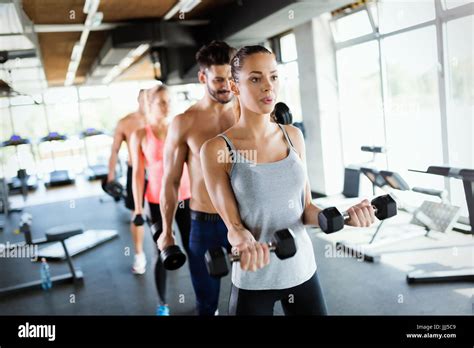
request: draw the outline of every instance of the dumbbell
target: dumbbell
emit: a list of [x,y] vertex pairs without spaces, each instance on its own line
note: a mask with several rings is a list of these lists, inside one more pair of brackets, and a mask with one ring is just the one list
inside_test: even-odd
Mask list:
[[106,178],[105,177],[102,181],[102,188],[109,196],[113,197],[115,201],[119,201],[123,196],[124,187],[117,181],[113,181],[107,182]]
[[274,117],[276,123],[283,124],[283,125],[292,124],[293,120],[292,119],[292,114],[289,108],[286,104],[282,102],[278,102],[277,104],[276,102],[274,109],[271,114],[272,117]]
[[[349,213],[347,211],[340,213],[338,209],[334,207],[330,207],[323,210],[319,213],[318,218],[320,228],[326,233],[331,233],[336,232],[342,229],[346,221],[349,217]],[[371,205],[372,205],[375,211],[375,215],[379,220],[383,220],[397,215],[397,205],[395,201],[390,195],[386,195],[377,197],[371,201]]]
[[[206,266],[211,277],[220,278],[226,276],[229,272],[230,266],[229,262],[236,262],[240,261],[240,255],[227,254],[226,248],[221,247],[217,247],[208,250],[205,254],[205,258]],[[294,234],[290,229],[283,229],[274,233],[272,240],[268,245],[270,251],[274,252],[279,259],[286,259],[295,255],[297,250]]]
[[143,214],[136,214],[133,219],[132,222],[135,226],[143,226],[145,222],[145,220],[142,215]]
[[[163,249],[160,253],[160,258],[166,270],[175,270],[181,267],[186,261],[186,256],[178,245],[172,245]],[[153,235],[153,238],[156,244],[159,235],[160,235],[162,229],[161,224],[156,223],[151,226],[151,231]]]

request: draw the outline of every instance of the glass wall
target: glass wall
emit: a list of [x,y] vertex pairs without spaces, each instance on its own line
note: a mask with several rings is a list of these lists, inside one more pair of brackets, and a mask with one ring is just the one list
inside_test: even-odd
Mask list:
[[[337,52],[337,63],[339,87],[341,127],[345,166],[368,162],[373,156],[369,153],[360,151],[361,146],[365,145],[372,146],[380,146],[385,144],[384,125],[382,107],[382,97],[380,85],[380,74],[378,45],[376,41],[371,41],[343,49]],[[375,164],[386,165],[382,157],[378,158],[383,160]]]
[[[31,140],[33,155],[29,146],[23,145],[18,148],[18,152],[12,147],[2,148],[0,160],[3,165],[5,174],[0,171],[0,176],[13,177],[20,165],[26,168],[29,174],[37,174],[41,176],[55,169],[68,169],[78,173],[83,172],[87,165],[104,164],[108,162],[116,124],[123,117],[138,110],[137,96],[140,89],[156,85],[157,81],[133,81],[131,82],[120,82],[105,86],[57,87],[45,89],[44,93],[33,93],[32,97],[22,96],[0,99],[0,119],[1,141],[7,140],[14,133]],[[198,84],[189,84],[170,87],[172,99],[171,117],[184,111],[203,96],[203,87]],[[67,135],[67,140],[63,142],[41,142],[39,141],[50,132],[56,132]],[[84,140],[81,134],[86,128],[93,128],[103,131],[104,135],[89,137]],[[128,157],[126,148],[123,144],[120,154],[123,161]]]
[[[447,86],[448,94],[447,115],[449,160],[451,165],[455,167],[466,168],[474,168],[474,89],[473,67],[474,63],[473,49],[474,35],[474,17],[473,15],[449,21],[446,26],[448,75]],[[464,192],[462,184],[459,180],[450,180],[451,196],[453,201],[461,202],[464,198]],[[456,3],[448,1],[448,5]],[[469,42],[472,44],[465,44]]]
[[278,100],[287,104],[291,111],[293,116],[293,122],[301,122],[303,118],[302,119],[299,79],[299,74],[297,60],[297,53],[295,36],[292,32],[279,38],[280,44],[280,48],[281,62],[278,66],[280,85]]
[[[433,165],[467,168],[474,168],[473,120],[474,108],[473,69],[473,46],[474,18],[469,1],[441,0],[411,1],[395,1],[391,0],[364,5],[352,14],[334,17],[331,22],[336,53],[344,160],[345,165],[366,160],[359,150],[361,144],[374,144],[387,146],[386,165],[389,170],[400,172],[411,186],[429,187],[448,190],[452,203],[463,208],[463,213],[467,216],[467,209],[461,181],[455,179],[445,180],[441,177],[411,172],[407,169],[426,170],[428,166]],[[377,162],[377,167],[385,167]]]
[[422,175],[407,171],[407,169],[417,169],[426,170],[428,166],[443,163],[440,105],[437,75],[437,54],[436,33],[434,25],[388,37],[381,41],[386,78],[385,123],[387,131],[387,156],[389,168],[403,172],[403,176],[411,186],[426,186],[438,189],[443,189],[444,185],[443,179],[429,175]]

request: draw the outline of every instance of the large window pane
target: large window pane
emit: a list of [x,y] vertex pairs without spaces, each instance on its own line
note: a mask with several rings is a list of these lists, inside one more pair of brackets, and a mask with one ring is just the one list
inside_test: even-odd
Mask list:
[[425,28],[386,38],[382,41],[383,57],[385,62],[387,81],[387,97],[385,106],[388,152],[388,161],[390,169],[401,172],[411,186],[430,187],[440,189],[444,188],[443,179],[436,176],[406,172],[407,168],[424,170],[431,165],[442,165],[443,161],[442,154],[441,125],[437,73],[437,54],[436,35],[434,26]]
[[11,81],[16,81],[14,82],[23,81],[36,81],[41,79],[42,75],[42,69],[40,68],[23,68],[19,69],[12,69],[11,72]]
[[104,99],[100,100],[92,100],[82,101],[80,105],[80,110],[82,121],[82,128],[93,128],[110,131],[113,131],[115,127],[118,120],[116,116],[111,114],[111,104],[109,99]]
[[[474,168],[474,144],[473,140],[474,130],[474,95],[473,88],[474,84],[473,71],[473,38],[473,27],[474,15],[447,22],[447,44],[448,82],[448,101],[447,105],[448,131],[449,161],[451,166],[465,168]],[[467,206],[465,202],[465,197],[461,181],[457,180],[451,180],[451,198],[454,204],[464,207],[464,214],[467,214]]]
[[105,86],[86,86],[78,88],[79,96],[81,101],[89,99],[104,99],[109,97],[109,92],[107,87]]
[[[7,148],[0,148],[0,161],[1,159],[0,168],[2,169],[0,172],[0,178],[5,177],[11,177],[11,175],[16,175],[16,167],[10,168],[12,164],[8,161],[15,155],[13,148]],[[7,107],[2,107],[0,110],[0,134],[1,136],[0,141],[2,142],[9,139],[13,132],[12,126],[10,118],[10,114],[11,110]],[[5,100],[8,102],[8,98],[0,98],[0,100]]]
[[192,105],[203,97],[205,92],[203,84],[187,84],[185,85],[177,85],[169,87],[171,92],[172,103],[170,112],[170,116],[173,117],[185,111]]
[[115,116],[113,118],[121,118],[125,116],[129,113],[134,112],[138,109],[138,104],[137,99],[140,88],[137,82],[117,82],[119,83],[114,83],[108,86],[110,98],[111,106],[110,114]]
[[280,84],[280,89],[279,93],[278,100],[287,104],[291,111],[293,116],[293,122],[301,122],[302,120],[301,102],[300,97],[298,66],[296,61],[288,63],[279,65],[278,68]]
[[[22,165],[27,171],[30,174],[38,174],[38,167],[35,159],[38,158],[37,149],[36,145],[39,139],[46,134],[46,124],[44,118],[44,110],[43,105],[30,105],[26,106],[16,106],[11,108],[15,133],[21,136],[21,137],[30,139],[32,146],[30,150],[30,146],[23,146],[28,149],[19,154]],[[34,159],[32,156],[31,150],[34,152]]]
[[367,11],[362,10],[355,13],[341,18],[334,21],[332,24],[334,36],[336,41],[341,42],[345,41],[361,36],[374,32],[370,23]]
[[[44,143],[39,146],[41,168],[45,173],[55,169],[68,169],[78,173],[82,171],[85,165],[85,160],[83,156],[83,145],[78,136],[81,130],[79,115],[78,105],[77,101],[73,101],[75,90],[69,90],[64,93],[65,89],[59,93],[52,92],[54,97],[45,95],[45,99],[51,98],[55,100],[56,104],[48,104],[45,106],[48,122],[50,132],[56,132],[67,135],[69,139],[63,142]],[[67,102],[60,102],[63,100]]]
[[97,164],[106,164],[110,155],[110,151],[113,139],[112,136],[118,120],[117,118],[110,114],[110,99],[106,99],[81,101],[80,108],[82,123],[82,129],[93,128],[109,134],[107,134],[84,138],[84,145],[87,145],[87,149],[88,161],[90,165]]
[[75,102],[78,100],[77,96],[77,92],[75,87],[59,87],[55,88],[51,88],[46,90],[44,94],[44,99],[47,104],[49,104]]
[[280,38],[280,44],[281,58],[282,62],[288,62],[293,61],[297,59],[297,55],[296,42],[294,33],[290,33]]
[[[360,151],[361,145],[376,145],[380,146],[385,144],[381,95],[378,45],[376,41],[372,41],[340,50],[337,53],[337,61],[339,88],[341,125],[344,161],[345,166],[369,161],[372,155]],[[383,160],[375,164],[380,167],[386,167],[383,158],[379,156]]]
[[472,0],[444,0],[444,4],[445,8],[449,9],[463,5],[467,4],[472,3]]
[[435,8],[433,0],[417,0],[413,1],[401,0],[386,0],[378,2],[379,10],[379,24],[381,33],[385,33],[390,32],[411,26],[431,20],[435,19]]

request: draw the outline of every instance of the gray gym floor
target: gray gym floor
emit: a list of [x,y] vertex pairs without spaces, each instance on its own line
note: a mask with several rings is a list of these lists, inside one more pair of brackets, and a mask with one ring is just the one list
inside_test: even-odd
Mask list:
[[[350,238],[363,241],[369,231],[358,231],[349,228],[337,234],[325,235],[314,230],[309,231],[314,246],[320,279],[330,314],[337,315],[473,315],[473,283],[455,283],[420,285],[408,285],[405,280],[406,273],[414,268],[431,269],[446,269],[459,266],[473,266],[473,248],[465,246],[472,242],[472,237],[458,233],[442,236],[435,235],[431,238],[419,237],[400,244],[400,249],[419,249],[426,246],[465,245],[460,247],[434,250],[397,251],[384,255],[380,263],[361,262],[347,255],[334,254],[333,243],[337,240]],[[0,315],[154,315],[156,303],[156,293],[153,273],[155,250],[149,231],[146,231],[146,252],[149,266],[145,275],[139,276],[133,275],[130,271],[134,253],[126,254],[126,249],[133,250],[129,229],[130,213],[120,204],[110,201],[101,204],[97,196],[77,199],[72,206],[71,201],[32,206],[24,210],[33,214],[33,237],[40,238],[46,229],[58,225],[72,223],[82,223],[86,229],[117,229],[120,237],[74,257],[74,264],[84,272],[84,285],[78,286],[65,284],[54,286],[50,293],[41,290],[24,292],[0,299]],[[179,270],[169,273],[168,294],[171,313],[177,315],[195,315],[195,300],[188,269],[186,265]],[[40,263],[31,263],[28,259],[0,258],[0,288],[37,279],[40,273]],[[0,243],[22,241],[24,236],[13,234],[12,230],[17,226],[19,215],[13,213],[4,231],[0,233]],[[219,311],[221,315],[226,315],[230,284],[229,276],[222,281]],[[67,263],[50,261],[52,275],[67,272]],[[398,228],[395,219],[387,227],[387,233]],[[281,307],[277,303],[274,314],[281,314]]]

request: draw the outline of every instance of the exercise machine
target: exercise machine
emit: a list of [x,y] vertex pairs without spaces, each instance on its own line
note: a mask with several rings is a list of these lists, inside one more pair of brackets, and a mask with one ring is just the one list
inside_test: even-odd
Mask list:
[[[374,188],[378,187],[385,191],[390,190],[390,194],[397,203],[399,208],[413,215],[410,223],[424,228],[410,231],[406,231],[390,238],[380,238],[384,221],[379,224],[368,242],[363,244],[355,244],[344,241],[340,241],[335,244],[337,248],[358,256],[369,262],[376,262],[380,260],[382,253],[376,250],[382,247],[422,236],[427,237],[432,230],[443,232],[449,231],[459,216],[459,208],[449,205],[446,201],[446,194],[444,191],[415,187],[411,189],[407,183],[398,173],[390,171],[379,171],[373,168],[362,167],[360,170],[371,182]],[[404,191],[411,190],[416,192],[435,196],[443,200],[443,203],[439,203],[427,201],[420,207],[412,207],[402,202],[395,194],[394,190]],[[439,220],[436,226],[429,217],[431,214],[427,212],[427,208],[431,207],[435,204],[441,204],[441,208],[449,213],[443,215],[443,221]]]
[[[60,238],[55,235],[69,232],[73,230],[79,230],[75,224],[55,227],[47,231],[45,237],[41,238],[33,239],[31,231],[31,216],[29,219],[27,214],[23,213],[20,221],[30,221],[28,225],[23,228],[19,227],[19,232],[23,233],[24,237],[24,242],[14,243],[9,244],[9,248],[21,248],[30,245],[39,245],[37,256],[38,259],[44,258],[50,260],[66,260],[70,257],[77,255],[113,239],[118,237],[118,230],[101,230],[95,229],[85,230],[81,227],[81,233],[74,233],[68,236],[62,243]],[[63,244],[65,244],[67,251],[65,249]],[[46,246],[42,245],[49,244]]]
[[[53,228],[46,231],[45,238],[42,242],[33,243],[31,236],[32,216],[27,213],[23,213],[20,220],[19,227],[19,231],[25,235],[25,244],[20,247],[25,248],[29,248],[23,252],[25,253],[29,252],[32,259],[38,260],[39,255],[33,255],[35,250],[34,246],[40,244],[56,242],[60,243],[64,252],[69,268],[70,272],[63,274],[51,277],[51,283],[55,284],[68,282],[79,283],[83,282],[83,275],[82,271],[73,265],[72,259],[65,241],[74,236],[82,234],[84,229],[79,225],[64,225]],[[0,289],[0,297],[7,296],[20,291],[35,289],[41,289],[42,281],[41,279]],[[10,246],[7,250],[3,250],[2,253],[7,254],[12,247]]]
[[[20,208],[12,208],[10,204],[9,197],[9,188],[6,180],[4,176],[4,166],[2,161],[1,163],[2,173],[3,177],[0,178],[0,212],[4,217],[8,217],[11,213],[20,212],[23,210]],[[0,220],[0,231],[4,229],[5,221],[3,216]],[[22,190],[27,194],[27,190]]]
[[63,134],[59,134],[58,132],[50,132],[44,137],[40,139],[40,144],[45,143],[50,143],[50,152],[53,163],[53,171],[48,173],[48,177],[45,181],[45,185],[48,187],[67,185],[73,184],[75,181],[74,176],[70,172],[70,171],[65,169],[61,170],[57,169],[54,151],[52,147],[56,142],[63,142],[67,140],[67,136]]
[[2,148],[13,147],[15,148],[16,160],[18,166],[17,175],[11,179],[11,180],[8,184],[9,191],[12,193],[21,193],[25,199],[28,191],[36,190],[38,186],[38,181],[36,175],[31,175],[27,173],[27,171],[22,164],[19,152],[19,147],[23,145],[28,145],[34,162],[35,162],[35,158],[31,142],[29,139],[14,134],[7,140],[1,143]]
[[[468,209],[470,229],[472,234],[474,230],[474,169],[464,169],[448,167],[431,166],[425,171],[410,170],[416,172],[443,176],[445,177],[458,179],[462,180]],[[406,280],[408,284],[421,283],[434,283],[443,282],[466,281],[474,282],[474,267],[465,268],[449,270],[426,272],[419,270],[413,271],[407,274]]]
[[85,157],[87,162],[86,177],[90,180],[101,180],[107,178],[108,172],[108,164],[103,164],[98,163],[94,164],[91,164],[88,147],[87,140],[93,137],[102,136],[107,136],[103,131],[92,128],[88,128],[82,132],[81,132],[80,136],[84,142]]

